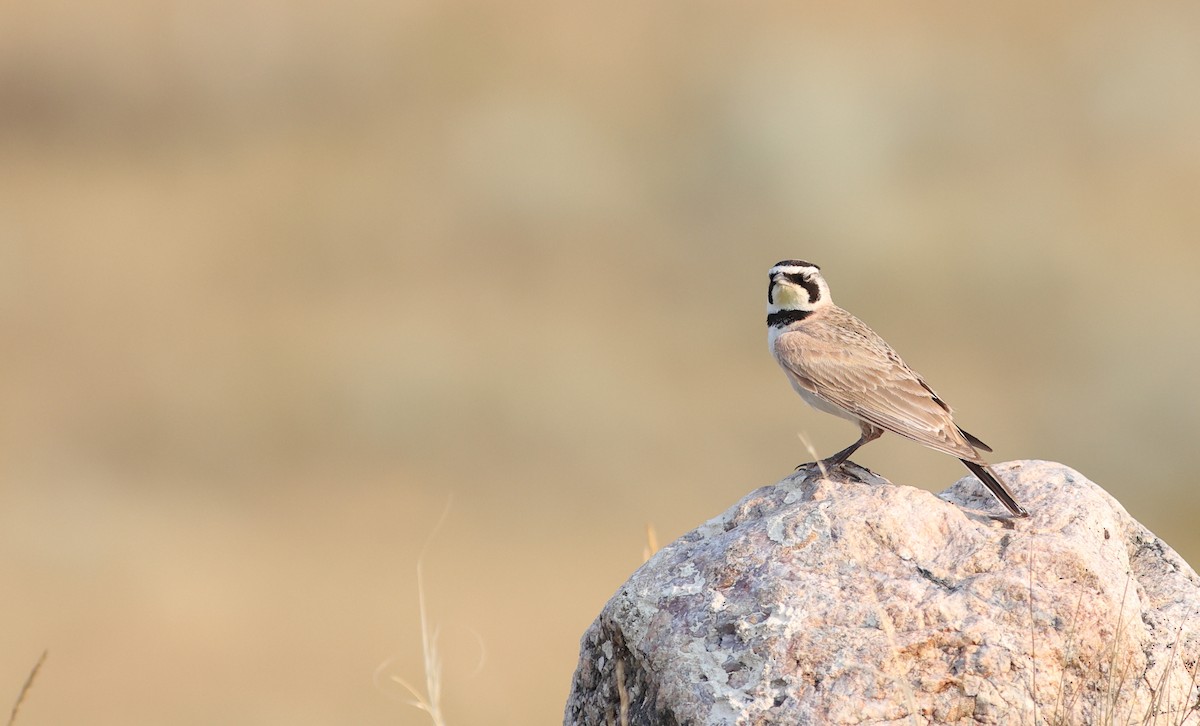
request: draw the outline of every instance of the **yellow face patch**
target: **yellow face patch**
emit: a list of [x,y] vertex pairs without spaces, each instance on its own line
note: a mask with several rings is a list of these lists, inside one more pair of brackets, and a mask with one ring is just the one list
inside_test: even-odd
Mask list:
[[773,289],[772,298],[775,305],[781,308],[789,309],[793,309],[808,305],[809,302],[807,292],[788,282],[779,281],[774,284]]

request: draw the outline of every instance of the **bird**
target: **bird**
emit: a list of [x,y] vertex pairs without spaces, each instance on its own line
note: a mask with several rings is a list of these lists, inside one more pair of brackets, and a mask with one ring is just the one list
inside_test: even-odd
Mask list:
[[860,319],[833,303],[828,285],[817,264],[795,259],[780,261],[770,268],[767,307],[768,342],[772,354],[794,389],[813,408],[855,422],[862,432],[858,441],[820,462],[829,470],[845,462],[861,447],[889,431],[959,459],[1017,519],[1030,516],[979,454],[993,449],[955,423],[951,407],[900,357],[892,347]]

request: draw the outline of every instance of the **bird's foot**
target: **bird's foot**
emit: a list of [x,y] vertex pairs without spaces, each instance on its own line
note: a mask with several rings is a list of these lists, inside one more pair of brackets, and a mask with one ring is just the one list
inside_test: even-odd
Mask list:
[[796,466],[794,470],[797,471],[810,468],[815,467],[824,472],[831,471],[840,467],[843,462],[831,463],[826,459],[803,463]]
[[824,477],[836,472],[842,474],[844,465],[848,463],[855,466],[852,462],[848,462],[845,458],[829,457],[829,458],[803,463],[795,467],[795,471],[799,471],[809,469],[815,469]]
[[849,462],[849,456],[834,455],[823,459],[816,463],[823,468],[827,470],[831,470],[836,469]]
[[869,468],[852,461],[846,461],[839,471],[863,483],[871,483],[871,479],[878,479],[879,475],[874,472]]

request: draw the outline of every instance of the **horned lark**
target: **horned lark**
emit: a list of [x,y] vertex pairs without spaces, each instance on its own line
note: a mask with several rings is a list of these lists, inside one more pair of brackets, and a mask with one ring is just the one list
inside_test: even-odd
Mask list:
[[863,445],[890,431],[960,459],[968,468],[1016,518],[1029,516],[976,452],[993,450],[954,423],[951,408],[913,371],[885,341],[858,318],[834,304],[818,266],[805,261],[785,259],[770,269],[767,315],[770,350],[798,394],[813,408],[845,418],[859,425],[862,434],[857,441],[822,462],[828,469],[840,465]]

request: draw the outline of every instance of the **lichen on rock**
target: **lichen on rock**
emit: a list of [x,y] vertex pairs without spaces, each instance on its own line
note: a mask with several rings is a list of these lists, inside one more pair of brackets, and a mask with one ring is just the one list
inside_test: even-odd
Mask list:
[[897,486],[852,463],[825,476],[814,466],[751,493],[724,513],[663,548],[619,589],[586,633],[565,714],[566,724],[792,724],[1033,723],[1035,719],[1084,724],[1164,713],[1171,724],[1198,707],[1194,670],[1200,654],[1200,578],[1174,551],[1132,518],[1116,500],[1087,478],[1058,463],[1023,461],[995,466],[1033,514],[1026,520],[994,520],[990,497],[974,478],[965,478],[936,497],[920,489]]

